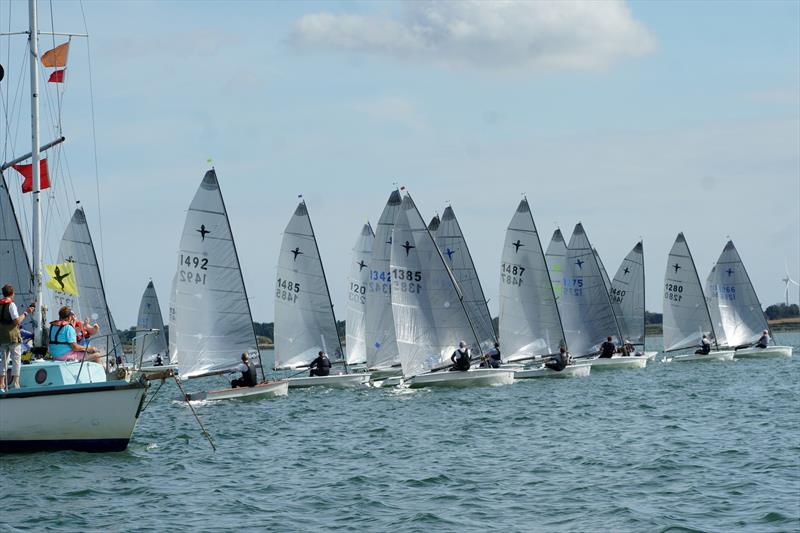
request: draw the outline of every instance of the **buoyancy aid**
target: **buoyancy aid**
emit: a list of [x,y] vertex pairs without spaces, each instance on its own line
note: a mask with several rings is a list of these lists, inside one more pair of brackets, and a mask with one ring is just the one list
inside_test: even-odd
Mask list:
[[257,383],[257,376],[256,369],[253,363],[248,361],[247,365],[248,369],[247,371],[242,373],[242,378],[244,381],[246,386],[251,387],[255,386]]
[[58,340],[62,330],[66,327],[70,325],[68,321],[59,320],[50,323],[49,336],[48,334],[49,345],[67,345],[71,346],[73,343]]
[[22,339],[18,324],[15,319],[11,318],[10,306],[13,302],[13,298],[2,298],[0,301],[0,344],[17,344],[22,342]]

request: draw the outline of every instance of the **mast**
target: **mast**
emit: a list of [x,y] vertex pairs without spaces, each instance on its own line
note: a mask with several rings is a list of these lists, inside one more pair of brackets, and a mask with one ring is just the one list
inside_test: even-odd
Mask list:
[[32,314],[34,337],[34,345],[42,346],[42,330],[44,314],[42,310],[43,293],[41,263],[42,259],[41,228],[40,183],[40,172],[39,97],[38,63],[39,59],[38,42],[37,8],[36,0],[29,0],[29,39],[30,53],[29,57],[31,96],[31,136],[32,148],[31,152],[32,168],[32,202],[33,206],[32,221],[32,243],[33,251],[32,272],[35,298],[40,311]]

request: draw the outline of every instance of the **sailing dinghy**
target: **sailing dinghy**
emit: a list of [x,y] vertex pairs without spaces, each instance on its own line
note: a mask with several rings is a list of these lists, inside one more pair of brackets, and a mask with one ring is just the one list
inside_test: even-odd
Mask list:
[[665,352],[680,351],[700,347],[703,334],[710,335],[714,345],[709,354],[689,354],[677,355],[665,360],[674,362],[697,361],[728,361],[733,359],[734,350],[719,350],[718,340],[695,265],[683,233],[679,233],[670,251],[665,272],[663,310],[663,339]]
[[646,336],[645,317],[645,275],[643,255],[643,242],[640,240],[623,260],[611,283],[610,295],[612,306],[618,321],[621,334],[624,340],[636,348],[641,348],[641,352],[637,351],[637,355],[644,355],[650,360],[654,359],[657,353],[653,351],[645,352],[644,349]]
[[399,190],[393,190],[378,220],[371,254],[366,297],[366,336],[367,366],[373,381],[379,381],[385,378],[402,375],[392,313],[390,262],[392,239],[392,228],[399,212],[402,200]]
[[[165,334],[165,330],[160,306],[152,279],[148,284],[142,296],[137,320],[136,335],[134,339],[134,361],[146,375],[151,375],[169,370],[177,371],[177,365],[168,364],[169,349]],[[156,364],[160,360],[160,364]]]
[[178,365],[182,379],[192,379],[233,372],[241,362],[241,354],[248,353],[257,357],[263,380],[252,387],[226,388],[187,395],[189,400],[240,399],[285,396],[288,390],[288,381],[267,381],[261,363],[250,308],[233,237],[216,173],[212,167],[205,175],[190,205],[181,237],[174,291],[172,295],[170,322],[170,361]]
[[353,249],[350,274],[348,281],[348,296],[346,322],[346,359],[348,365],[361,365],[366,363],[366,298],[369,276],[372,250],[375,236],[371,226],[368,221],[363,227]]
[[[335,315],[314,231],[305,201],[301,200],[284,231],[278,263],[275,297],[275,369],[295,369],[308,367],[321,350],[329,354],[332,364],[345,363],[345,357],[337,330]],[[292,377],[288,379],[290,388],[318,386],[339,387],[357,387],[369,381],[369,373],[327,375],[326,376]]]
[[712,318],[718,317],[714,324],[716,328],[721,328],[721,343],[735,350],[734,358],[742,358],[792,357],[793,347],[769,344],[765,349],[754,346],[765,330],[774,343],[774,336],[771,331],[754,288],[733,242],[729,240],[709,276],[707,286],[711,289],[707,296]]
[[601,270],[594,251],[581,223],[577,223],[568,245],[562,280],[562,293],[558,303],[567,343],[576,358],[589,358],[586,362],[592,365],[595,370],[601,370],[623,368],[645,368],[647,361],[647,357],[621,356],[616,354],[610,358],[600,358],[596,356],[607,336],[611,336],[617,345],[622,343],[622,337]]
[[[538,362],[559,352],[561,346],[566,346],[564,333],[556,301],[555,286],[551,278],[528,200],[522,198],[507,228],[501,263],[499,329],[506,362]],[[535,368],[515,370],[515,379],[546,377],[580,377],[589,375],[591,366],[584,364],[570,364],[561,371],[555,371],[540,364]]]
[[392,286],[391,292],[392,310],[398,349],[405,383],[411,387],[441,386],[456,387],[513,384],[513,371],[500,369],[480,368],[467,371],[447,371],[450,367],[450,357],[457,348],[460,341],[465,341],[474,352],[479,351],[481,342],[469,317],[460,288],[410,196],[403,197],[399,215],[394,223],[390,258]]

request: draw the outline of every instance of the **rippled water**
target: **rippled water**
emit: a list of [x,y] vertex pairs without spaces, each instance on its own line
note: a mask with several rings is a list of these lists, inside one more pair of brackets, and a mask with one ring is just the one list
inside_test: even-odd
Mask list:
[[[539,531],[800,531],[800,356],[789,359],[696,364],[650,364],[647,369],[598,372],[585,379],[529,381],[499,388],[400,391],[383,389],[290,391],[289,398],[254,402],[211,402],[197,408],[219,447],[215,454],[202,438],[186,406],[174,401],[175,386],[165,387],[142,416],[127,452],[110,454],[52,453],[0,456],[0,493],[3,503],[0,530],[176,530],[209,531],[224,528],[271,530],[478,531],[489,529]],[[783,334],[780,339],[800,350],[800,334]]]

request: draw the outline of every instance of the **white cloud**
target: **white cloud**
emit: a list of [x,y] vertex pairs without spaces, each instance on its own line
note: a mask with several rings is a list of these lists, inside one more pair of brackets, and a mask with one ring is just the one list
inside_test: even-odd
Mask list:
[[655,48],[655,39],[644,25],[633,18],[623,1],[491,1],[463,0],[456,2],[430,2],[414,1],[405,3],[403,11],[395,16],[384,14],[335,14],[324,12],[304,15],[294,25],[290,41],[298,50],[317,51],[348,51],[385,55],[406,60],[424,60],[446,65],[504,69],[511,68],[550,69],[561,68],[594,69],[603,68],[620,59],[647,54]]

